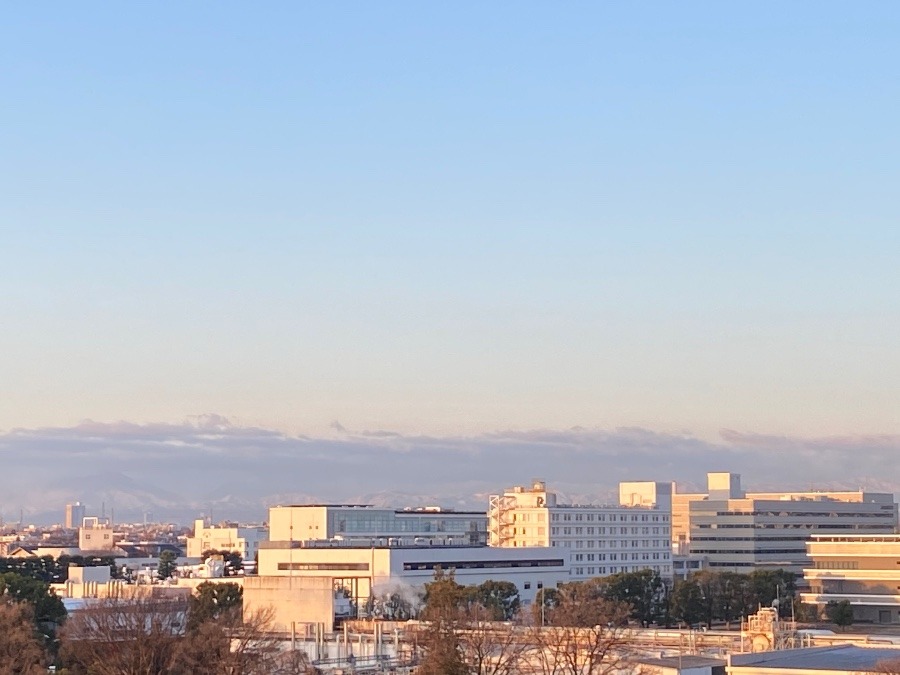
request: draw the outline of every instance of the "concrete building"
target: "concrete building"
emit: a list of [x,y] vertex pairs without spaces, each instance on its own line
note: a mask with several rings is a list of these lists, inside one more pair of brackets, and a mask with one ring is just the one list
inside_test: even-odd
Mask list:
[[114,531],[108,519],[95,517],[85,517],[79,529],[79,550],[87,552],[94,552],[111,551],[115,548]]
[[680,493],[673,487],[672,498],[672,545],[675,552],[681,554],[689,553],[692,534],[690,516],[692,504],[699,501],[723,501],[739,499],[766,501],[820,501],[843,502],[849,504],[862,504],[869,503],[894,504],[893,496],[888,493],[877,493],[860,490],[854,491],[798,491],[776,492],[745,492],[741,484],[741,478],[739,474],[727,472],[709,472],[707,476],[707,491],[700,493]]
[[[457,583],[474,586],[489,580],[515,583],[523,604],[530,604],[542,588],[554,588],[570,579],[570,550],[538,547],[507,549],[469,544],[471,534],[479,541],[486,532],[486,518],[483,514],[440,511],[400,511],[352,505],[272,506],[270,509],[270,540],[259,544],[257,577],[246,577],[244,587],[245,607],[271,606],[275,612],[277,625],[315,624],[330,632],[334,616],[353,616],[365,612],[370,599],[396,593],[412,598],[420,597],[438,569],[453,572]],[[309,602],[308,611],[297,602]]]
[[651,569],[668,578],[672,575],[670,539],[670,511],[671,483],[626,483],[620,490],[620,497],[626,500],[629,505],[564,505],[558,503],[556,494],[547,490],[544,482],[537,481],[529,487],[516,486],[490,498],[489,516],[490,546],[501,548],[544,547],[569,550],[571,557],[571,580],[579,580],[623,572]]
[[65,528],[71,530],[77,529],[81,526],[86,514],[85,506],[79,502],[66,504],[65,515]]
[[186,539],[186,556],[190,558],[200,558],[205,551],[214,550],[230,552],[237,551],[245,561],[254,561],[260,543],[268,539],[268,529],[264,527],[231,525],[207,525],[205,520],[197,519],[194,523],[194,535]]
[[471,545],[485,545],[487,541],[487,515],[482,512],[467,512],[446,510],[438,507],[400,510],[353,504],[323,504],[319,505],[296,505],[272,507],[269,511],[269,528],[271,541],[303,541],[341,538],[357,540],[419,537],[444,543],[463,543]]
[[688,523],[687,536],[682,532],[675,535],[674,549],[683,554],[686,543],[689,555],[707,557],[710,570],[747,573],[757,569],[783,569],[800,574],[807,565],[806,543],[812,534],[889,534],[896,531],[898,518],[897,504],[890,493],[847,492],[743,493],[738,474],[712,473],[708,475],[709,491],[702,495],[673,495],[673,527],[683,528]]
[[523,603],[528,605],[542,588],[554,588],[570,580],[569,550],[565,549],[537,548],[505,549],[482,546],[410,544],[408,539],[369,546],[364,546],[341,541],[297,542],[265,542],[259,551],[259,577],[329,577],[337,588],[346,589],[350,598],[363,606],[377,587],[395,584],[421,588],[433,579],[436,570],[453,571],[457,582],[463,585],[477,585],[489,580],[508,581],[516,585]]
[[804,571],[804,578],[809,587],[809,592],[800,594],[803,602],[817,605],[822,610],[828,602],[848,601],[852,605],[855,621],[883,624],[900,624],[900,535],[819,535],[811,538],[806,545],[810,564]]

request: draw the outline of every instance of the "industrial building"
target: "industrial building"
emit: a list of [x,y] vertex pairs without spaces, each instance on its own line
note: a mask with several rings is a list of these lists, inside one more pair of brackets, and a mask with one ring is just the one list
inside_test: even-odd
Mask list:
[[418,537],[443,543],[463,543],[471,545],[485,545],[487,541],[487,517],[485,513],[447,510],[439,507],[430,507],[400,510],[359,504],[316,504],[312,505],[293,505],[272,507],[269,511],[270,539],[274,541],[303,541],[341,538],[358,540]]
[[670,536],[671,483],[629,483],[620,485],[620,497],[627,505],[559,505],[556,493],[548,491],[544,482],[536,480],[530,487],[516,486],[490,498],[489,521],[491,546],[505,549],[539,547],[568,550],[571,555],[571,580],[580,580],[617,573],[651,569],[666,577],[672,576]]
[[800,594],[803,602],[816,605],[823,609],[828,602],[848,601],[852,607],[855,621],[883,624],[900,624],[900,535],[821,535],[812,537],[807,544],[809,565],[803,573],[810,592]]

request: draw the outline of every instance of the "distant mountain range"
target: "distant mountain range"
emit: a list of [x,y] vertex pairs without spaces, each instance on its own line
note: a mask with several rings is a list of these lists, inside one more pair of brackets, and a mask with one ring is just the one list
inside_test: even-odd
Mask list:
[[103,509],[119,521],[155,520],[187,523],[204,514],[216,519],[264,521],[268,505],[283,503],[348,502],[397,507],[435,505],[460,509],[486,510],[489,495],[510,486],[543,478],[565,503],[615,502],[620,480],[676,480],[682,490],[703,489],[706,471],[734,471],[742,474],[745,488],[752,490],[866,489],[888,492],[900,491],[900,474],[894,468],[900,440],[897,436],[854,436],[811,439],[742,434],[724,429],[718,442],[709,442],[687,434],[664,434],[642,429],[587,429],[512,431],[462,437],[406,436],[389,432],[351,432],[337,425],[332,436],[319,438],[286,434],[265,428],[236,426],[213,414],[179,424],[85,423],[69,428],[17,429],[0,433],[0,458],[4,487],[0,495],[0,513],[6,522],[18,520],[21,508],[30,523],[61,522],[65,503],[80,500],[97,516]]

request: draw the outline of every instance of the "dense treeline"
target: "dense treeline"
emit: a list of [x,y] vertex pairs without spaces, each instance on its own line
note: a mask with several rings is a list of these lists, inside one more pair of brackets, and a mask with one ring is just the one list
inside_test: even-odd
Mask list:
[[[747,574],[707,571],[697,572],[685,580],[677,580],[674,585],[664,583],[659,574],[650,570],[622,573],[575,583],[585,588],[579,592],[592,594],[607,600],[624,603],[630,607],[629,619],[643,625],[655,624],[669,626],[676,624],[696,625],[701,623],[711,625],[716,622],[729,623],[749,614],[755,613],[760,606],[770,606],[778,599],[788,608],[795,597],[795,575],[782,571],[757,571]],[[540,592],[534,614],[555,606],[562,589],[548,589]]]

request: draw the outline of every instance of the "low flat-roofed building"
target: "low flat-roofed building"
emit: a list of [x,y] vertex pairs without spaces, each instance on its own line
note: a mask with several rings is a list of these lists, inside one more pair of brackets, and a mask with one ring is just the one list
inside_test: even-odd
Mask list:
[[830,602],[848,601],[853,608],[854,620],[882,624],[900,624],[900,534],[887,535],[814,535],[807,544],[808,555],[810,563],[803,573],[810,592],[800,594],[802,601],[823,608]]
[[728,675],[840,675],[851,673],[858,675],[879,672],[880,664],[900,661],[900,647],[874,647],[845,644],[835,646],[806,648],[731,655],[726,668]]
[[523,604],[531,603],[541,588],[554,588],[570,580],[570,562],[568,550],[543,547],[511,549],[480,546],[450,545],[439,546],[409,544],[404,542],[371,546],[356,545],[349,542],[270,542],[262,545],[259,554],[259,577],[330,577],[336,587],[346,588],[353,602],[364,605],[378,586],[398,583],[414,587],[421,587],[433,580],[436,570],[453,571],[457,582],[463,585],[477,585],[489,580],[511,582],[516,586]]

